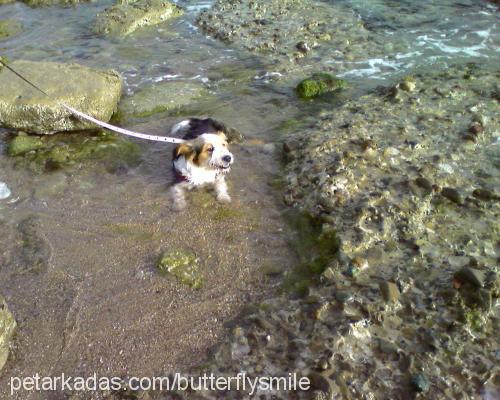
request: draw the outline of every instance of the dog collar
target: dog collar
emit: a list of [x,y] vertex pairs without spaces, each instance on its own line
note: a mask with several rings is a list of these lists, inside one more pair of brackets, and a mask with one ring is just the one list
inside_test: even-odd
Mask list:
[[174,167],[173,168],[175,180],[176,183],[189,182],[188,178],[179,171]]

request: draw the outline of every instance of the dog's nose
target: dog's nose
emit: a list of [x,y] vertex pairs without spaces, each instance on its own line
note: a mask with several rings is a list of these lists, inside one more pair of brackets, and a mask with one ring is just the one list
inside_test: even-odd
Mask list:
[[222,156],[222,160],[227,163],[230,163],[232,161],[232,157],[233,156],[227,155],[223,157]]

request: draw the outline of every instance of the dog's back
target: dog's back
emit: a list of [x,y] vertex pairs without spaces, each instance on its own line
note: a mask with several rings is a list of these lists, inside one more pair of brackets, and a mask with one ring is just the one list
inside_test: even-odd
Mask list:
[[182,134],[184,140],[192,140],[205,133],[216,133],[221,132],[225,134],[227,133],[227,129],[224,124],[214,119],[210,118],[203,119],[195,118],[191,118],[180,122],[173,126],[171,130],[171,134],[174,135]]

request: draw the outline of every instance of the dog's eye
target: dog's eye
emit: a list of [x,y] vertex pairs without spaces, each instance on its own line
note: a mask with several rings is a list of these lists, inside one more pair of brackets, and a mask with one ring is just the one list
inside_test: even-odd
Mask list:
[[214,151],[214,147],[212,146],[211,146],[207,148],[208,153],[209,152],[213,152]]

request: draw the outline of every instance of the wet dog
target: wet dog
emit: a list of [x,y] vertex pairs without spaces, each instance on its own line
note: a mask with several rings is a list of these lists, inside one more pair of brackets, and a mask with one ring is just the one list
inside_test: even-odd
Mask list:
[[228,143],[226,135],[227,131],[225,125],[211,118],[203,119],[192,118],[180,122],[172,127],[171,134],[176,136],[182,134],[186,142],[178,145],[173,152],[173,168],[176,180],[170,191],[174,209],[179,211],[186,207],[185,191],[204,186],[210,186],[214,188],[218,202],[227,203],[231,201],[226,184],[225,177],[234,161],[234,157],[228,148]]

